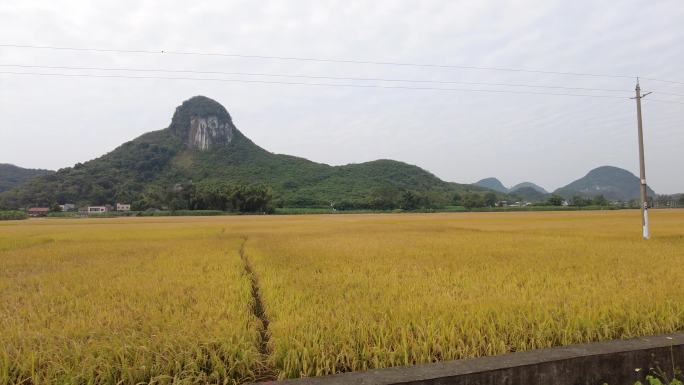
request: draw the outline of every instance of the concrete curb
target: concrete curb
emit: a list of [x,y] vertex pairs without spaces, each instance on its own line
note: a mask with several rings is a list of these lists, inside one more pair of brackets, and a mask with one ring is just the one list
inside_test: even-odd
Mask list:
[[427,364],[379,369],[318,377],[266,382],[261,384],[286,385],[391,385],[395,384],[418,385],[474,385],[478,384],[515,385],[575,385],[584,384],[599,385],[606,383],[613,385],[633,385],[636,380],[643,380],[649,369],[658,367],[671,373],[675,365],[684,371],[684,332],[671,334],[573,345],[477,358]]

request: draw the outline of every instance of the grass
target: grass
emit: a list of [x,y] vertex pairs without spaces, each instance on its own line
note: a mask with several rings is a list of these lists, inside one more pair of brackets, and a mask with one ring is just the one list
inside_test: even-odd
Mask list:
[[[680,285],[684,260],[684,211],[652,210],[652,241],[641,241],[639,211],[605,211],[478,213],[186,217],[34,220],[0,223],[0,363],[0,382],[114,384],[118,382],[193,383],[236,383],[255,380],[266,371],[279,379],[472,357],[576,343],[684,330],[684,285]],[[253,277],[269,329],[254,313]],[[242,242],[251,273],[247,273],[239,252]]]

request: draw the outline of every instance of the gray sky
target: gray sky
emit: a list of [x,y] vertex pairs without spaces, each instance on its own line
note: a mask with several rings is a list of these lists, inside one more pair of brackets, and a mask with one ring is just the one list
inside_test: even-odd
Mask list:
[[[228,109],[239,129],[263,148],[334,165],[389,158],[419,165],[446,180],[467,183],[493,175],[509,186],[528,179],[552,190],[580,177],[594,167],[609,164],[638,172],[635,110],[634,101],[628,99],[449,91],[331,87],[180,80],[63,77],[0,74],[0,163],[55,169],[92,159],[145,132],[166,127],[177,104],[198,93],[216,99]],[[517,68],[551,71],[643,76],[684,82],[684,1],[468,1],[175,1],[32,1],[0,1],[0,44],[180,51]],[[190,77],[501,90],[632,96],[635,81],[630,78],[584,77],[505,71],[292,61],[189,55],[83,52],[0,47],[0,72],[23,72]],[[684,96],[667,95],[662,92],[684,95],[684,85],[642,80],[642,89],[655,92],[644,101],[647,172],[650,185],[659,193],[684,192],[684,104],[658,102],[651,99],[684,101]],[[6,67],[10,64],[235,72],[500,83],[609,89],[619,91],[588,91],[480,85],[320,80],[249,76],[126,72]]]

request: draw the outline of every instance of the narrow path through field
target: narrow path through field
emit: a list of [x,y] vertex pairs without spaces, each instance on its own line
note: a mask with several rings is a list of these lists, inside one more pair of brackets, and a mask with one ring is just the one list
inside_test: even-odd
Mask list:
[[272,380],[276,379],[276,370],[268,364],[269,353],[268,344],[270,336],[268,330],[269,324],[269,320],[265,313],[264,309],[257,276],[254,272],[250,260],[244,248],[248,238],[245,238],[240,247],[239,253],[244,265],[245,272],[251,282],[252,308],[252,312],[260,321],[262,325],[259,331],[260,335],[259,352],[261,354],[263,366],[256,371],[256,381]]

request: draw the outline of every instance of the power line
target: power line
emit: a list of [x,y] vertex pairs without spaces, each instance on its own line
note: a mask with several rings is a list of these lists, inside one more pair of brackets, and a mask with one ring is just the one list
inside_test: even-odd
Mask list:
[[684,106],[684,102],[669,100],[656,99],[652,98],[648,98],[647,101],[648,102],[654,101],[657,102],[669,103],[678,104],[683,104]]
[[684,94],[673,93],[660,91],[658,90],[654,90],[653,92],[657,94],[661,94],[665,95],[676,96],[684,97]]
[[62,66],[32,65],[8,64],[0,64],[1,67],[33,68],[50,69],[86,70],[109,71],[146,72],[180,73],[233,75],[242,76],[253,76],[276,77],[316,79],[339,80],[364,81],[398,82],[415,83],[448,84],[459,84],[493,86],[519,87],[534,88],[560,89],[586,91],[629,92],[628,90],[611,88],[596,88],[538,85],[515,83],[470,82],[464,81],[431,80],[417,79],[373,78],[374,77],[351,77],[329,76],[306,75],[300,74],[284,74],[241,72],[207,71],[192,70],[182,69],[182,70],[139,68],[86,67]]
[[640,79],[644,80],[648,80],[652,81],[669,83],[681,85],[684,85],[684,82],[669,80],[653,78],[645,77],[640,77]]
[[[163,50],[121,49],[115,49],[80,47],[10,44],[0,44],[0,47],[34,49],[59,50],[85,52],[118,53],[157,54],[202,56],[210,56],[257,59],[330,63],[353,64],[383,65],[409,67],[438,68],[500,71],[575,76],[617,78],[626,78],[633,79],[638,75],[608,74],[538,70],[503,67],[473,66],[446,64],[417,63],[403,62],[342,59],[284,56],[252,55],[228,53]],[[640,77],[643,79],[660,82],[664,82],[684,85],[684,82],[653,78]]]
[[56,73],[20,72],[4,71],[0,71],[0,74],[66,77],[105,78],[146,79],[171,80],[210,81],[244,83],[294,85],[355,88],[369,88],[392,89],[446,91],[491,93],[526,94],[539,95],[562,96],[587,97],[621,99],[630,99],[626,96],[585,94],[556,93],[527,91],[482,89],[453,88],[425,87],[392,86],[361,84],[319,83],[280,81],[276,81],[244,79],[206,78],[182,77],[148,76],[114,75],[78,74]]

